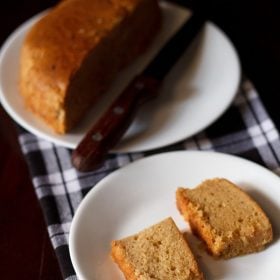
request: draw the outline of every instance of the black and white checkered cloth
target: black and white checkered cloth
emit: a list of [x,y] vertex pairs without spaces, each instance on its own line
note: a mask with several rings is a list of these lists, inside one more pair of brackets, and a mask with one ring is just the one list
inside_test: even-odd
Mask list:
[[222,117],[204,131],[186,140],[167,147],[144,153],[109,155],[102,168],[94,172],[86,173],[79,173],[73,168],[70,158],[71,151],[65,148],[57,146],[20,129],[19,140],[24,154],[28,163],[35,190],[43,211],[47,227],[52,244],[56,252],[63,276],[66,280],[77,279],[69,257],[68,240],[70,226],[74,213],[84,197],[91,188],[104,177],[115,170],[135,160],[152,154],[175,150],[209,150],[238,155],[263,165],[276,173],[280,175],[280,147],[279,134],[264,107],[255,89],[247,79],[243,79],[238,93],[231,107],[226,111]]

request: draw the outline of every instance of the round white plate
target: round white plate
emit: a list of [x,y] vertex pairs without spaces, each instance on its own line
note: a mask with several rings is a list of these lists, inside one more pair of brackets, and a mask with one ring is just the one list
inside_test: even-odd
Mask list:
[[280,271],[279,261],[280,257],[279,227],[280,207],[280,180],[278,176],[264,168],[252,162],[236,157],[218,153],[206,152],[190,152],[185,151],[160,154],[139,160],[111,174],[98,183],[88,194],[82,202],[74,217],[70,232],[70,250],[71,258],[79,279],[117,280],[124,278],[109,256],[110,248],[110,242],[115,239],[119,239],[135,233],[167,217],[171,216],[182,231],[190,230],[176,209],[175,200],[175,192],[178,186],[194,187],[205,179],[216,177],[224,177],[236,183],[258,202],[270,218],[274,229],[274,242],[262,252],[234,258],[230,260],[215,260],[203,251],[196,238],[189,233],[192,248],[195,254],[200,256],[198,260],[206,279],[243,280],[251,279],[258,280],[268,279],[273,280],[279,279]]
[[[238,57],[231,43],[220,29],[208,22],[199,37],[167,76],[161,90],[160,97],[155,101],[142,108],[121,142],[115,150],[119,152],[128,152],[149,150],[167,145],[186,138],[200,131],[216,120],[229,106],[237,90],[240,78],[240,67]],[[42,15],[38,15],[28,21],[21,26],[8,38],[1,51],[0,58],[0,99],[7,112],[22,126],[34,134],[57,144],[70,148],[75,148],[91,125],[95,122],[114,99],[125,87],[134,76],[143,70],[163,45],[190,15],[189,11],[164,2],[161,6],[163,14],[163,24],[161,32],[147,52],[143,55],[133,64],[120,73],[106,96],[73,131],[64,135],[56,134],[48,127],[25,108],[23,101],[18,91],[18,78],[20,49],[26,33],[30,28]]]

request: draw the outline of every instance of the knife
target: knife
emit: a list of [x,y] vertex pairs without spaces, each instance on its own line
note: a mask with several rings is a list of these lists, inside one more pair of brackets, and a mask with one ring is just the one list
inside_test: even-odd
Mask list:
[[158,95],[159,89],[161,83],[172,68],[186,50],[203,26],[205,22],[205,17],[201,14],[196,14],[192,15],[165,45],[141,74],[135,77],[126,88],[116,99],[96,123],[91,128],[86,134],[72,154],[72,162],[76,169],[83,172],[93,170],[101,166],[106,157],[107,153],[117,144],[133,120],[137,111],[144,103]]

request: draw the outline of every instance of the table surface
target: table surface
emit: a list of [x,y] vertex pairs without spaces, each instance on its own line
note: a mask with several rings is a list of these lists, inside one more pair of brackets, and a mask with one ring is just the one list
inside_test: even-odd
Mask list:
[[[0,274],[2,279],[40,279],[49,280],[62,279],[54,252],[51,246],[41,210],[36,198],[25,161],[21,153],[17,139],[17,135],[14,123],[4,111],[0,104],[0,185],[1,189],[0,200]],[[280,120],[278,112],[279,88],[278,68],[280,64],[280,20],[276,6],[276,1],[270,0],[264,1],[237,1],[208,1],[208,18],[213,21],[224,30],[234,43],[240,56],[244,72],[254,83],[266,107],[279,130]],[[20,24],[31,16],[42,10],[55,4],[56,0],[30,0],[26,1],[10,0],[0,6],[0,44]],[[188,3],[196,9],[200,8],[200,1],[179,1],[175,2]]]

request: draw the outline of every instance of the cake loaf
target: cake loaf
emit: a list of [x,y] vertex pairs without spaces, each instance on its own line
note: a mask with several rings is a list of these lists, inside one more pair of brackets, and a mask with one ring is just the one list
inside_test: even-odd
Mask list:
[[173,279],[180,280],[200,280],[204,279],[202,274],[199,270],[197,263],[186,241],[174,222],[172,218],[168,218],[132,236],[127,237],[121,240],[113,241],[111,253],[112,257],[124,274],[127,280],[148,280],[152,279],[169,280]]
[[184,217],[189,223],[194,233],[198,235],[205,243],[210,253],[216,257],[229,258],[262,250],[268,243],[272,241],[273,236],[271,223],[266,215],[257,203],[247,194],[237,186],[228,180],[221,178],[214,178],[203,182],[194,189],[178,188],[176,195],[177,206]]
[[31,28],[24,41],[21,52],[19,88],[27,107],[48,124],[55,132],[63,134],[67,132],[77,124],[85,114],[108,88],[118,72],[140,54],[145,51],[160,28],[160,11],[157,0],[68,0],[61,2],[52,9]]

